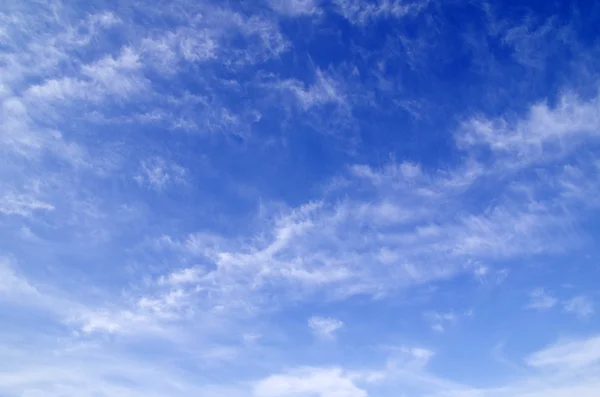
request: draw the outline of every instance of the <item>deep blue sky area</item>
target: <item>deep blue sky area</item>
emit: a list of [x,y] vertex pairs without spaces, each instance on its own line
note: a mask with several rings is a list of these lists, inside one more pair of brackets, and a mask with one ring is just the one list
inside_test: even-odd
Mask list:
[[552,1],[382,0],[120,1],[4,0],[0,8],[0,396],[15,397],[596,397],[600,388],[599,258],[600,214],[600,4],[592,1]]

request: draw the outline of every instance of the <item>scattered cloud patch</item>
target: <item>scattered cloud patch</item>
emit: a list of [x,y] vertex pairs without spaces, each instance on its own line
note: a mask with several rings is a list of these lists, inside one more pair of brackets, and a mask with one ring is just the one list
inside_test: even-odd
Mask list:
[[344,326],[343,322],[337,319],[325,317],[313,316],[308,321],[308,326],[317,337],[327,339],[335,339],[335,333]]
[[186,268],[170,273],[167,277],[161,276],[158,283],[165,284],[175,285],[184,284],[190,284],[197,283],[205,272],[202,268],[198,267],[194,267],[190,268]]
[[319,14],[321,11],[319,5],[320,1],[316,0],[270,0],[269,3],[272,8],[277,12],[284,15],[296,17],[299,16]]
[[572,313],[581,318],[585,318],[591,316],[594,312],[594,306],[590,299],[584,296],[576,296],[570,299],[565,301],[563,304],[565,312]]
[[558,299],[549,294],[542,288],[537,288],[530,292],[530,300],[526,307],[528,309],[539,310],[541,311],[550,309],[554,307],[558,303]]
[[599,96],[586,101],[572,94],[565,94],[559,98],[557,104],[553,106],[545,102],[533,104],[525,118],[514,121],[499,119],[494,120],[478,118],[471,119],[464,123],[462,131],[457,137],[457,142],[461,147],[470,148],[484,147],[489,149],[497,158],[502,169],[520,167],[535,164],[541,164],[565,157],[583,143],[587,137],[592,140],[597,140],[597,132],[600,126],[600,119],[596,111],[599,105]]
[[175,163],[166,161],[166,160],[160,157],[154,157],[147,160],[143,160],[140,165],[140,173],[133,178],[142,186],[147,186],[152,189],[157,191],[161,191],[165,189],[170,185],[182,185],[186,183],[188,173],[185,168]]
[[6,298],[13,299],[22,299],[23,295],[37,295],[37,290],[28,280],[16,273],[14,267],[13,261],[7,258],[0,257],[0,281],[0,294]]
[[7,215],[17,215],[25,217],[30,217],[37,211],[51,211],[56,208],[51,204],[40,200],[36,198],[31,194],[17,194],[13,192],[9,192],[0,198],[0,212]]
[[437,332],[442,333],[447,329],[447,327],[457,323],[459,318],[457,314],[451,311],[449,312],[439,312],[434,311],[430,312],[426,312],[424,315],[427,321],[430,322],[432,330]]
[[419,14],[423,9],[427,7],[429,0],[410,1],[396,0],[386,0],[371,2],[363,0],[336,0],[335,3],[341,15],[353,23],[363,25],[374,21],[379,18],[400,18]]
[[335,396],[352,397],[367,397],[367,392],[355,385],[352,380],[343,370],[336,368],[303,368],[287,373],[272,375],[256,383],[253,389],[253,395],[260,397],[293,396],[315,395],[321,397]]
[[293,96],[302,110],[307,111],[314,107],[323,106],[329,104],[342,106],[346,106],[346,101],[341,82],[337,81],[325,72],[317,69],[314,81],[308,86],[297,80],[289,80],[278,82],[277,86],[282,90],[290,92]]
[[578,368],[587,366],[600,360],[600,339],[597,337],[589,337],[591,338],[561,342],[532,354],[526,360],[527,364],[533,367],[555,367]]

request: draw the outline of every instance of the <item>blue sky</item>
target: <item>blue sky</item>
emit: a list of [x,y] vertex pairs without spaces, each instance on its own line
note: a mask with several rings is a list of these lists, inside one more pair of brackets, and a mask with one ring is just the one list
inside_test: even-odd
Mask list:
[[0,391],[1,397],[165,397],[592,397],[600,390],[599,256],[600,186],[600,6],[591,1],[539,2],[304,0],[190,1],[7,1],[0,5]]

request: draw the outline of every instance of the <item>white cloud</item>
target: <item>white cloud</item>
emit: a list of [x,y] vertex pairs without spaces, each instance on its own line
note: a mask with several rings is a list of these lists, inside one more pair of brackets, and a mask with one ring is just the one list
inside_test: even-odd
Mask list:
[[[249,305],[265,304],[260,292],[276,290],[282,294],[276,304],[284,304],[286,299],[307,299],[317,292],[336,298],[362,293],[380,296],[392,289],[403,288],[451,277],[460,272],[475,272],[479,278],[497,275],[499,281],[509,271],[504,267],[497,269],[491,265],[496,261],[545,252],[562,252],[579,243],[570,229],[563,226],[577,221],[576,212],[564,210],[575,203],[574,195],[565,195],[567,185],[538,186],[519,179],[507,186],[497,181],[494,165],[490,168],[472,160],[467,160],[454,171],[424,170],[419,164],[391,162],[379,168],[363,165],[352,166],[343,183],[328,191],[320,201],[284,211],[278,215],[266,214],[259,233],[249,238],[225,240],[222,236],[202,237],[214,242],[193,244],[184,237],[168,237],[171,247],[180,251],[182,255],[189,255],[192,244],[194,253],[212,262],[211,270],[194,281],[197,287],[211,292],[210,296],[215,307],[227,306],[227,302],[244,302]],[[494,203],[476,210],[467,205],[470,192],[480,190],[481,184],[498,183]],[[555,306],[558,301],[541,290],[533,292],[528,307],[542,310]],[[431,321],[431,326],[438,331],[445,330],[449,321]],[[587,115],[588,104],[581,102],[583,116]],[[526,116],[526,124],[539,119]],[[485,263],[485,274],[476,272],[483,269],[481,263]],[[545,194],[536,197],[542,187]],[[333,201],[329,196],[345,198]],[[362,192],[359,198],[353,191]]]
[[121,323],[109,312],[105,310],[94,312],[87,312],[76,320],[82,322],[81,330],[85,333],[91,333],[99,331],[111,333],[118,332],[122,327]]
[[[136,139],[123,135],[123,125],[134,126],[132,136],[157,122],[171,130],[221,132],[243,138],[247,133],[237,131],[259,118],[254,109],[241,111],[228,105],[232,97],[248,106],[253,83],[215,78],[214,74],[235,76],[243,68],[250,75],[291,48],[273,14],[240,13],[203,3],[179,2],[167,8],[130,4],[120,16],[107,12],[79,18],[82,22],[72,22],[68,5],[53,1],[38,12],[14,12],[15,20],[25,19],[24,26],[2,26],[9,50],[0,54],[0,139],[4,149],[19,156],[5,173],[12,187],[0,197],[0,211],[12,222],[5,227],[34,237],[15,249],[43,259],[49,286],[33,284],[12,265],[0,265],[0,294],[11,306],[35,301],[36,309],[48,311],[38,329],[67,329],[52,341],[74,338],[99,344],[97,357],[75,354],[62,362],[54,353],[24,350],[19,364],[5,372],[0,363],[0,393],[11,395],[90,395],[149,396],[168,395],[219,396],[246,395],[236,388],[202,387],[166,363],[232,360],[243,366],[243,351],[226,343],[245,340],[248,350],[261,348],[252,332],[266,307],[272,314],[293,301],[342,299],[359,294],[382,298],[401,290],[454,277],[459,273],[474,274],[481,280],[503,275],[505,263],[522,255],[559,252],[570,248],[582,210],[577,203],[593,201],[593,190],[575,189],[596,177],[585,170],[562,169],[560,183],[540,186],[513,173],[498,179],[498,165],[472,159],[479,147],[490,149],[497,160],[523,167],[536,163],[553,180],[557,166],[543,168],[577,146],[579,140],[596,137],[598,101],[566,97],[557,105],[537,104],[518,122],[480,117],[467,122],[457,139],[469,158],[454,167],[436,170],[415,162],[354,165],[339,178],[345,181],[311,203],[259,213],[249,226],[218,234],[189,232],[193,227],[209,228],[210,223],[153,213],[156,208],[143,207],[138,222],[121,221],[120,203],[99,208],[112,199],[146,203],[147,194],[98,196],[98,203],[88,199],[114,182],[106,174],[97,179],[80,169],[67,169],[46,154],[75,165],[93,164],[96,141]],[[362,397],[380,377],[397,376],[401,383],[447,384],[423,371],[435,353],[425,348],[402,347],[384,370],[348,372],[337,368],[307,368],[273,375],[253,384],[256,396]],[[293,77],[269,85],[288,94],[305,115],[321,111],[318,122],[335,118],[337,109],[350,117],[352,98],[344,77],[333,69],[318,69],[309,85]],[[159,192],[188,182],[189,171],[170,159],[136,152],[148,147],[142,143],[128,152],[139,167],[135,181]],[[381,18],[415,15],[428,3],[339,1],[338,10],[352,22],[362,24]],[[528,357],[533,368],[550,368],[561,354],[570,366],[581,367],[598,361],[594,357],[581,358],[595,349],[592,343],[584,353],[570,347],[553,354],[551,348]],[[276,12],[289,16],[319,14],[317,0],[271,1]],[[345,324],[333,317],[312,317],[307,324],[317,336],[332,339]],[[24,175],[53,179],[55,196],[19,190]],[[158,360],[126,360],[112,350],[141,351],[147,336],[155,345],[145,353],[173,354]],[[564,310],[584,317],[594,312],[592,303],[580,295],[564,303]],[[463,314],[431,312],[429,318],[433,329],[442,330],[459,321]],[[532,296],[532,308],[543,309],[557,305],[556,299],[543,293]],[[102,137],[95,136],[97,125],[86,125],[92,114],[99,120],[111,120],[118,129],[105,128]],[[137,15],[154,23],[147,29],[136,25],[127,15]],[[103,222],[118,231],[99,242],[90,235],[104,235]],[[163,237],[129,251],[147,233]],[[258,370],[286,365],[262,359]],[[123,26],[122,30],[100,38],[101,30]],[[202,95],[190,94],[177,84],[194,86]],[[194,83],[182,77],[166,80],[185,70]],[[502,395],[503,391],[483,390],[479,395]],[[107,50],[118,39],[128,44]],[[164,85],[178,92],[163,95]],[[517,185],[531,185],[527,191],[517,191]],[[4,250],[14,244],[8,234]],[[253,324],[237,324],[238,316]],[[11,355],[5,367],[18,361]],[[123,171],[130,179],[135,170]],[[74,274],[62,273],[71,266]]]
[[40,338],[31,339],[31,335],[27,334],[14,342],[10,348],[0,348],[4,358],[10,361],[10,365],[0,364],[0,393],[7,395],[21,395],[34,397],[43,396],[51,397],[70,396],[116,395],[126,397],[157,397],[176,394],[187,397],[197,396],[216,397],[222,396],[241,397],[245,395],[237,385],[224,386],[208,382],[201,384],[190,379],[167,363],[157,360],[137,359],[106,342],[96,341],[82,341],[75,338],[50,335]]
[[398,0],[379,0],[372,2],[364,0],[336,0],[334,1],[340,14],[353,23],[361,25],[371,22],[379,18],[399,18],[407,16],[413,16],[418,14],[429,5],[429,0],[410,1]]
[[226,362],[238,359],[239,352],[236,348],[224,346],[220,346],[218,347],[210,348],[203,351],[201,355],[202,359],[209,361],[212,363],[219,362]]
[[307,397],[311,396],[328,397],[367,397],[367,392],[356,386],[350,378],[341,369],[335,368],[304,368],[292,372],[275,375],[272,375],[256,383],[253,388],[253,395],[260,397],[285,397],[290,396]]
[[412,372],[410,379],[400,370],[388,370],[385,377],[391,382],[402,380],[396,387],[390,390],[392,396],[400,388],[406,389],[417,384],[425,392],[415,395],[422,395],[430,397],[539,397],[547,396],[558,397],[580,396],[591,397],[597,393],[598,381],[598,368],[597,363],[600,358],[600,344],[596,335],[588,338],[560,342],[528,355],[525,359],[526,364],[536,371],[533,373],[529,371],[521,372],[521,376],[507,382],[494,382],[484,387],[478,387],[461,384],[453,383],[441,378],[429,375],[424,372]]
[[425,364],[433,357],[435,353],[429,349],[412,347],[413,348],[405,348],[405,351],[411,354],[414,358],[416,360],[421,364]]
[[196,310],[200,303],[193,290],[186,289],[184,284],[180,283],[167,288],[147,289],[137,296],[128,299],[109,302],[103,306],[96,307],[89,305],[71,310],[66,322],[80,329],[87,334],[118,334],[139,337],[145,335],[152,335],[161,337],[168,340],[171,336],[169,332],[169,326],[182,320],[193,318]]
[[561,158],[583,144],[585,138],[590,139],[597,139],[600,128],[600,116],[597,111],[600,104],[600,96],[587,100],[583,100],[572,94],[564,94],[553,108],[545,102],[540,102],[532,106],[525,118],[514,121],[508,121],[502,118],[491,120],[483,118],[475,118],[466,122],[461,133],[457,135],[457,143],[464,148],[475,148],[483,146],[489,148],[492,152],[502,163],[503,169],[521,167],[536,163],[543,163]]
[[346,106],[346,100],[341,83],[323,71],[317,70],[315,74],[315,81],[307,87],[299,81],[295,80],[287,80],[281,81],[276,84],[279,89],[291,92],[302,109],[306,111],[314,107],[330,104],[342,106]]
[[[143,52],[152,62],[152,66],[166,73],[173,73],[175,69],[187,64],[199,64],[217,61],[231,68],[238,68],[248,64],[252,64],[278,57],[289,48],[289,43],[280,31],[276,22],[258,15],[248,16],[223,7],[211,7],[205,4],[202,16],[178,15],[184,23],[179,26],[171,27],[160,35],[153,35],[144,39],[142,43]],[[281,10],[297,11],[303,5],[299,3],[288,6],[282,3]],[[238,46],[231,39],[241,34],[244,40]]]
[[[55,286],[49,285],[48,280],[44,280],[43,283],[24,272],[16,261],[8,257],[0,257],[0,301],[7,310],[15,310],[19,311],[25,308],[33,311],[37,313],[42,313],[46,318],[66,323],[70,314],[78,310],[82,311],[82,304],[68,298],[66,293],[57,293]],[[36,316],[33,318],[40,318]]]
[[26,94],[29,100],[33,102],[40,100],[61,101],[73,99],[94,99],[90,84],[84,81],[68,77],[66,78],[48,80],[41,84],[32,86],[28,90]]
[[163,276],[159,279],[159,283],[164,284],[176,285],[183,284],[190,284],[197,283],[201,280],[201,276],[207,272],[200,267],[192,267],[190,268],[184,268],[170,273],[167,277]]
[[12,260],[4,257],[0,257],[0,296],[18,301],[23,299],[24,296],[37,296],[39,291],[26,279],[17,274],[14,268]]
[[[225,8],[203,4],[201,13],[184,11],[176,6],[171,9],[148,7],[142,11],[148,15],[159,12],[181,22],[167,28],[158,26],[150,31],[128,19],[128,15],[105,11],[95,14],[84,14],[75,21],[65,7],[42,6],[31,13],[27,4],[21,4],[11,13],[19,17],[4,19],[8,50],[0,55],[0,140],[13,153],[31,158],[47,152],[75,165],[89,165],[93,161],[83,147],[72,141],[72,136],[82,137],[72,126],[82,120],[141,120],[145,114],[155,115],[161,110],[161,117],[152,121],[163,123],[172,129],[196,130],[244,135],[256,112],[238,115],[223,105],[219,95],[213,96],[203,112],[199,112],[194,103],[166,104],[163,95],[158,95],[147,76],[150,69],[177,73],[183,64],[204,62],[217,59],[232,69],[278,56],[289,47],[275,21],[259,16],[247,16]],[[103,42],[116,28],[126,45],[108,50]],[[135,98],[136,104],[118,116],[109,111],[109,102],[124,110],[123,104]],[[238,45],[234,39],[240,35],[245,39]],[[144,109],[135,115],[137,105]],[[169,96],[178,96],[176,91]]]
[[399,347],[391,347],[391,355],[388,359],[387,368],[388,373],[381,373],[382,377],[393,377],[393,371],[406,370],[419,371],[423,370],[435,355],[435,352],[429,349],[421,347],[416,347],[403,346]]
[[13,192],[9,192],[2,197],[0,197],[0,212],[9,215],[18,215],[26,217],[30,217],[34,212],[41,211],[51,211],[56,208],[51,204],[40,200],[34,197],[33,194],[17,194]]
[[179,31],[174,37],[178,42],[179,50],[184,60],[190,62],[203,62],[217,58],[218,44],[210,31],[204,30],[190,30],[186,31]]
[[328,317],[312,316],[308,321],[308,326],[317,337],[328,339],[335,339],[335,333],[344,326],[343,322],[337,319]]
[[441,333],[445,331],[448,326],[458,323],[459,315],[452,311],[448,312],[443,312],[431,311],[425,313],[424,316],[431,324],[431,329],[437,332]]
[[[117,58],[108,55],[95,62],[84,64],[71,54],[92,43],[102,31],[118,24],[120,19],[110,12],[89,15],[80,22],[71,24],[61,21],[62,14],[40,6],[35,14],[24,13],[22,18],[11,20],[7,25],[13,39],[8,44],[12,50],[2,54],[0,86],[7,88],[0,99],[0,143],[8,148],[12,154],[39,159],[45,154],[50,154],[77,166],[88,165],[86,150],[79,144],[72,141],[66,132],[56,126],[66,116],[65,111],[76,105],[80,106],[85,102],[96,102],[110,95],[120,97],[146,84],[137,72],[136,54],[126,46]],[[61,68],[68,58],[70,66],[66,74]],[[42,33],[34,27],[46,26]],[[74,115],[68,115],[71,122]]]
[[81,74],[80,78],[68,77],[47,80],[43,83],[29,87],[25,93],[25,97],[34,105],[39,105],[39,101],[45,101],[50,102],[70,100],[85,100],[94,102],[99,101],[108,96],[114,96],[118,98],[124,98],[145,90],[148,82],[138,73],[141,67],[138,54],[130,47],[124,47],[116,58],[109,55],[89,64],[81,66]]
[[250,47],[250,52],[246,47],[243,52],[233,51],[234,54],[239,53],[238,58],[234,61],[237,63],[243,62],[248,63],[254,63],[278,57],[290,48],[290,44],[279,29],[277,21],[267,19],[257,16],[253,16],[246,19],[237,14],[232,22],[248,40]]
[[271,7],[278,13],[290,16],[296,16],[318,14],[320,11],[319,4],[319,0],[269,0]]
[[591,338],[561,342],[530,355],[526,360],[527,364],[533,367],[554,367],[560,369],[567,369],[584,367],[600,361],[600,337],[589,337]]
[[[259,233],[248,240],[230,240],[225,244],[196,245],[196,254],[208,258],[214,267],[197,285],[214,290],[215,283],[226,287],[227,299],[217,290],[212,296],[217,300],[235,300],[231,294],[240,295],[238,299],[252,301],[251,297],[266,289],[275,289],[291,299],[304,299],[319,291],[340,297],[361,293],[384,294],[391,289],[403,288],[451,277],[460,272],[473,272],[485,263],[545,252],[562,252],[578,242],[563,225],[573,222],[573,213],[562,212],[566,202],[557,207],[552,200],[561,199],[561,188],[542,199],[535,199],[535,185],[520,190],[515,183],[498,195],[492,206],[476,210],[465,205],[470,189],[476,189],[480,181],[494,181],[493,175],[471,163],[463,168],[469,172],[426,172],[413,163],[392,164],[378,169],[362,165],[352,167],[339,191],[329,190],[329,195],[347,195],[343,200],[331,200],[326,195],[321,201],[290,209],[276,215],[266,214]],[[557,303],[537,292],[532,295],[536,308]],[[488,266],[486,275],[497,274],[500,280],[507,270]],[[185,238],[176,237],[169,240],[183,247]],[[445,326],[438,321],[434,326],[439,330]],[[361,191],[361,197],[355,197],[351,191]]]
[[480,265],[474,269],[474,274],[475,278],[485,285],[498,285],[504,282],[508,276],[510,272],[508,268],[493,269],[488,266],[484,265]]
[[181,185],[186,183],[188,172],[185,168],[175,163],[166,160],[160,157],[153,157],[149,159],[141,161],[141,170],[139,174],[135,176],[135,180],[142,186],[146,185],[157,191],[161,191],[167,188],[167,186],[172,184],[177,185]]
[[530,292],[530,299],[529,303],[525,306],[527,309],[542,310],[547,310],[552,308],[559,302],[556,298],[550,295],[542,288],[537,288]]
[[554,18],[550,18],[544,23],[539,26],[535,26],[530,19],[526,19],[520,24],[509,28],[502,33],[502,43],[513,50],[513,56],[515,60],[525,66],[541,70],[546,66],[546,58],[552,54],[553,46],[553,42],[559,42],[567,39],[564,29],[561,29]]
[[585,318],[588,317],[594,313],[594,306],[590,299],[584,296],[576,296],[568,300],[563,303],[565,312],[572,313],[581,318]]
[[33,119],[30,110],[22,99],[15,97],[10,97],[1,101],[0,106],[0,144],[9,149],[9,153],[28,158],[36,158],[40,155],[47,152],[51,153],[60,159],[75,165],[83,164],[85,155],[83,149],[75,143],[66,141],[60,132],[55,130],[39,126]]

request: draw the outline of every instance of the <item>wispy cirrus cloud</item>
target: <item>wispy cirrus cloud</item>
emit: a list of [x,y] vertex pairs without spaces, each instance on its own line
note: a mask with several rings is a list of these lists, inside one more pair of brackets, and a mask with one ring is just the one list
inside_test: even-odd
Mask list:
[[549,310],[561,305],[564,312],[573,314],[582,319],[591,316],[594,312],[594,304],[587,296],[579,295],[561,301],[556,297],[542,288],[536,288],[530,292],[530,301],[525,307],[528,309],[543,311]]
[[[495,204],[474,211],[464,206],[472,192],[487,193],[480,187],[498,179],[497,166],[469,161],[455,172],[423,170],[419,165],[410,163],[392,163],[378,169],[365,165],[351,166],[339,191],[332,190],[321,200],[295,208],[264,223],[263,229],[250,243],[233,241],[214,250],[213,246],[201,254],[214,264],[215,270],[206,275],[202,283],[217,280],[230,286],[229,292],[236,291],[243,294],[262,288],[271,288],[274,280],[299,286],[300,291],[320,291],[326,286],[335,286],[332,296],[353,295],[359,293],[378,294],[392,289],[422,284],[435,280],[446,279],[463,272],[477,273],[481,262],[501,262],[517,256],[565,251],[579,244],[569,229],[560,226],[574,221],[573,212],[564,209],[576,203],[565,197],[561,185],[549,190],[547,185],[520,186],[519,176],[500,193],[495,192]],[[534,290],[532,308],[549,308],[558,302]],[[447,212],[435,211],[439,201],[462,215],[449,217]],[[360,190],[360,196],[355,197],[347,192]],[[363,230],[360,234],[349,234],[349,230]],[[371,263],[369,268],[364,268],[363,263]],[[441,257],[445,265],[438,265]]]
[[187,170],[179,165],[174,163],[168,163],[162,158],[158,157],[154,157],[146,161],[141,162],[140,173],[133,178],[142,186],[146,185],[155,190],[160,191],[170,184],[181,185],[186,183],[187,174]]
[[335,81],[333,78],[322,71],[317,70],[314,83],[308,87],[303,87],[303,84],[297,81],[290,80],[277,83],[280,89],[290,92],[295,98],[301,108],[306,111],[313,107],[321,105],[325,105],[330,103],[336,105],[346,105],[346,100],[342,91],[340,83]]
[[580,318],[585,318],[590,316],[595,312],[594,306],[590,299],[584,296],[576,296],[564,302],[564,310],[569,313],[573,313]]
[[343,327],[343,322],[337,319],[326,317],[314,316],[308,319],[308,326],[317,337],[328,339],[334,339],[337,331]]
[[600,359],[599,341],[597,337],[590,337],[592,338],[569,341],[560,342],[543,350],[537,352],[531,355],[527,359],[527,363],[534,367],[542,367],[551,366],[562,367],[562,366],[574,368],[589,366]]
[[269,3],[270,5],[275,11],[284,15],[293,16],[295,17],[300,16],[312,15],[321,13],[320,4],[321,2],[317,0],[270,0]]
[[[586,281],[595,279],[595,220],[600,188],[597,160],[598,101],[594,42],[577,26],[593,26],[592,10],[552,17],[553,7],[529,12],[508,6],[502,13],[488,5],[418,1],[263,1],[223,4],[177,0],[173,3],[125,2],[122,6],[71,4],[58,0],[43,4],[25,1],[0,4],[0,257],[0,289],[0,313],[4,325],[0,335],[0,392],[7,395],[238,396],[338,396],[353,397],[409,395],[422,396],[593,396],[597,387],[596,337],[556,342],[540,350],[539,342],[594,326],[595,295]],[[518,344],[504,343],[514,374],[488,361],[487,352],[508,323],[520,337]],[[549,312],[525,327],[535,338],[523,334],[524,307]],[[566,282],[574,286],[566,297],[559,288]],[[307,343],[312,335],[334,343]],[[532,291],[526,304],[520,291]]]
[[9,192],[0,199],[0,212],[10,215],[13,214],[28,217],[32,215],[36,211],[51,211],[55,209],[53,205],[39,200],[27,194],[16,194],[12,192]]
[[16,274],[14,267],[13,261],[8,258],[0,258],[0,272],[2,275],[2,282],[0,285],[0,290],[5,297],[19,297],[22,295],[36,295],[37,291],[35,287],[31,285],[28,281]]
[[460,147],[484,147],[492,151],[506,168],[516,167],[555,161],[573,152],[584,141],[588,139],[595,140],[600,122],[596,110],[598,106],[598,96],[585,101],[571,94],[562,96],[553,108],[546,103],[539,103],[531,106],[525,118],[510,122],[504,119],[490,120],[476,118],[468,121],[464,126],[463,132],[457,136]]
[[360,24],[365,24],[379,18],[398,18],[406,16],[412,16],[419,13],[428,5],[429,1],[409,1],[387,0],[371,2],[360,0],[336,0],[335,3],[341,15],[353,23]]
[[530,292],[530,301],[525,308],[539,310],[547,310],[552,308],[558,303],[558,299],[549,294],[542,288],[538,288]]

